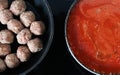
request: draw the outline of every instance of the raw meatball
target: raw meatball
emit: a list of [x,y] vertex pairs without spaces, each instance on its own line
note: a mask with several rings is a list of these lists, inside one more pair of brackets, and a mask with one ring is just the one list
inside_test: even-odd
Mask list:
[[19,15],[26,10],[26,5],[24,1],[22,0],[17,0],[13,1],[10,7],[11,12],[15,15]]
[[32,23],[30,27],[31,32],[36,35],[42,35],[43,34],[45,30],[45,26],[43,22],[41,21],[36,21],[32,22]]
[[21,44],[25,44],[31,39],[32,35],[29,29],[23,29],[22,31],[18,33],[17,38],[18,43]]
[[15,19],[11,19],[7,24],[7,28],[13,32],[17,34],[18,33],[25,27],[21,24],[21,22]]
[[7,24],[8,21],[13,18],[13,16],[11,12],[9,11],[11,10],[6,9],[1,11],[0,12],[0,20],[2,24]]
[[0,72],[1,72],[5,71],[7,67],[6,66],[4,61],[0,58]]
[[26,61],[30,58],[31,54],[31,53],[28,48],[27,46],[19,46],[17,50],[17,56],[21,62],[25,62]]
[[20,19],[25,26],[28,27],[29,27],[31,23],[35,20],[35,16],[33,12],[31,11],[25,11],[27,12],[23,12],[20,16]]
[[6,56],[5,61],[6,64],[8,68],[13,68],[17,67],[20,63],[19,59],[17,58],[16,54],[10,54]]
[[36,38],[34,39],[33,39],[29,41],[28,40],[27,46],[28,44],[28,47],[32,53],[37,53],[35,52],[41,51],[41,50],[43,47],[42,41],[40,39]]
[[11,49],[10,45],[4,44],[0,44],[0,56],[4,56],[8,55],[11,51]]
[[8,7],[8,0],[0,0],[0,11]]
[[8,30],[2,30],[0,33],[0,42],[4,44],[11,44],[13,42],[14,38],[14,36],[12,32]]

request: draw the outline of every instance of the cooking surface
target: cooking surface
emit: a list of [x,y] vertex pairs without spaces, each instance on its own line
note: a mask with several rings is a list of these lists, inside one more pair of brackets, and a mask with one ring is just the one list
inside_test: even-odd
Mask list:
[[[46,74],[53,75],[57,75],[58,73],[62,75],[91,75],[91,73],[90,73],[81,67],[75,67],[78,66],[74,61],[70,55],[67,50],[67,47],[64,36],[64,23],[66,16],[68,10],[70,6],[74,0],[48,0],[49,3],[52,10],[54,16],[55,26],[55,30],[53,42],[51,47],[47,55],[43,61],[38,67],[28,74],[29,75],[48,75]],[[34,0],[36,1],[38,0]]]

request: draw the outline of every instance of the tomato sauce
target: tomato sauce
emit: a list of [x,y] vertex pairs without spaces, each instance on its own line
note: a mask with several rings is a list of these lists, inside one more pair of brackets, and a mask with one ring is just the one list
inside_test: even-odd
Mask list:
[[71,11],[69,17],[68,16],[67,30],[67,34],[68,42],[73,53],[78,60],[84,65],[88,68],[97,72],[104,73],[120,73],[120,0],[82,0],[78,1]]

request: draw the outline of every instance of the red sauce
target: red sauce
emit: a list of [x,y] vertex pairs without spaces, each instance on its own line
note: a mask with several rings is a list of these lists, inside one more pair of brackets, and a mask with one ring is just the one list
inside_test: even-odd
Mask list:
[[111,73],[109,72],[116,73],[120,72],[120,0],[82,0],[82,1],[80,0],[73,8],[68,19],[67,28],[67,36],[70,47],[71,48],[73,53],[78,60],[84,65],[90,69],[99,72]]

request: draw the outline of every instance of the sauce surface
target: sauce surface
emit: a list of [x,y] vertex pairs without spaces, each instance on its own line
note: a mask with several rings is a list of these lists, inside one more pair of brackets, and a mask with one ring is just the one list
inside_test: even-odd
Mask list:
[[90,69],[101,73],[111,73],[109,72],[116,73],[120,72],[120,0],[81,0],[77,2],[77,3],[73,8],[70,13],[70,15],[68,19],[67,28],[67,36],[70,47],[73,53],[78,60],[84,65]]

